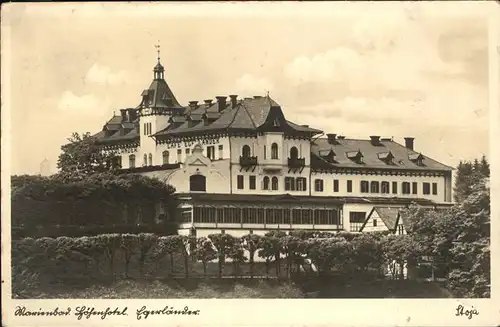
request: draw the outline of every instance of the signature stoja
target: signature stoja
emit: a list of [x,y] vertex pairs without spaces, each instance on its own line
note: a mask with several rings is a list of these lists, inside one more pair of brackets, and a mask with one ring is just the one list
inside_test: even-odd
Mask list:
[[474,307],[473,305],[471,309],[464,309],[466,308],[462,305],[458,305],[456,309],[456,313],[455,316],[465,316],[469,319],[473,319],[471,318],[475,315],[479,315],[479,313]]

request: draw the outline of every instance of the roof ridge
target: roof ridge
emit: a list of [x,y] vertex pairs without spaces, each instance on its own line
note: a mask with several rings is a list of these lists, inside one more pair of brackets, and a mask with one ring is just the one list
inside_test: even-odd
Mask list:
[[[252,117],[248,111],[248,110],[244,102],[242,100],[241,104],[245,110],[245,111],[249,117],[255,129],[256,127],[257,129],[257,126],[254,121]],[[235,116],[236,118],[236,115]]]

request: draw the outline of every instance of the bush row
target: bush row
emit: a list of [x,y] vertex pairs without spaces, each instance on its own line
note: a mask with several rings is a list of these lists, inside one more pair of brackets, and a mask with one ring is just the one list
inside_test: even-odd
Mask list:
[[[242,263],[249,262],[250,276],[254,275],[255,255],[265,260],[266,275],[274,264],[277,276],[284,276],[281,267],[286,266],[286,276],[291,279],[292,273],[299,273],[308,259],[317,267],[320,274],[326,274],[332,271],[356,272],[372,270],[381,271],[386,265],[394,262],[401,263],[408,259],[410,247],[406,236],[396,237],[392,235],[374,234],[365,234],[355,235],[347,233],[340,233],[336,235],[298,232],[288,234],[273,231],[264,236],[249,234],[240,238],[225,234],[214,234],[197,239],[180,235],[160,236],[150,233],[128,234],[104,234],[95,236],[25,238],[13,241],[12,248],[13,292],[18,295],[31,288],[58,283],[78,283],[116,279],[121,271],[126,279],[131,271],[138,272],[140,278],[147,278],[151,271],[158,270],[160,261],[164,260],[169,263],[170,270],[159,272],[165,277],[173,277],[175,265],[182,265],[183,276],[188,278],[195,262],[202,264],[205,277],[209,262],[216,262],[218,266],[218,274],[221,278],[224,266],[231,264],[236,275],[242,275],[241,268]],[[302,273],[308,272],[302,269]]]

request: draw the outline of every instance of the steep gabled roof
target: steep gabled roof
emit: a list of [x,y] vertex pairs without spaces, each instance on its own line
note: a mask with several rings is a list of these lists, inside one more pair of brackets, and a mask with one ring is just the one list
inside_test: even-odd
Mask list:
[[188,116],[199,118],[198,115],[205,115],[208,119],[208,124],[196,124],[198,125],[183,124],[175,128],[167,128],[153,135],[159,137],[166,135],[179,136],[190,133],[198,133],[225,130],[240,130],[257,131],[260,127],[264,126],[271,116],[279,116],[283,119],[283,124],[282,128],[297,132],[310,133],[321,133],[319,130],[295,124],[291,122],[284,120],[281,108],[274,100],[267,96],[263,97],[245,98],[238,101],[234,107],[230,102],[226,102],[224,109],[219,112],[219,104],[215,103],[209,106],[204,105],[197,108],[193,108],[189,111]]

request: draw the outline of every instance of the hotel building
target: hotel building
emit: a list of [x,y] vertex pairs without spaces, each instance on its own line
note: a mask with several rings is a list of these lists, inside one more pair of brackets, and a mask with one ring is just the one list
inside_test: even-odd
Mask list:
[[[142,92],[139,106],[120,110],[120,115],[113,116],[96,136],[105,151],[116,153],[118,162],[126,172],[133,172],[157,178],[175,187],[181,203],[182,222],[179,233],[201,236],[223,231],[238,236],[250,233],[264,233],[271,230],[361,231],[390,229],[385,223],[397,218],[380,217],[386,214],[398,216],[399,209],[413,202],[430,207],[449,206],[452,200],[452,168],[428,157],[415,149],[413,137],[404,137],[401,142],[375,135],[362,139],[355,139],[331,133],[325,134],[320,130],[288,120],[282,107],[269,96],[241,98],[236,95],[221,96],[201,101],[189,101],[188,105],[181,105],[164,78],[164,68],[158,59],[150,86]],[[159,204],[156,215],[164,212]]]

